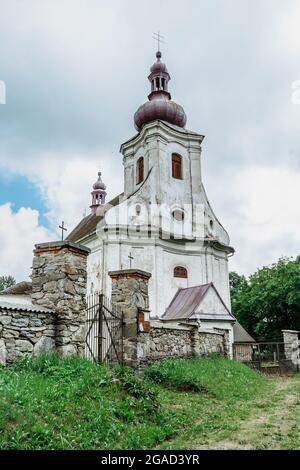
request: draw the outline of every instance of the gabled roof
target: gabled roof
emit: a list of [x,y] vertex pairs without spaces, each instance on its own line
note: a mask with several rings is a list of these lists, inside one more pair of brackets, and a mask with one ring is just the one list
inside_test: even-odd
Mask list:
[[[73,242],[77,242],[89,235],[93,234],[96,230],[98,223],[103,219],[105,214],[111,207],[115,207],[119,205],[125,193],[121,193],[114,198],[106,204],[99,207],[98,214],[90,214],[82,219],[81,221],[69,235],[66,239]],[[128,200],[137,193],[138,193],[145,184],[149,177],[152,171],[151,167],[146,177],[141,185],[131,194],[127,197],[127,201]]]
[[[235,320],[220,296],[213,283],[206,284],[187,288],[180,288],[175,295],[162,317],[162,320],[182,320],[191,319],[214,320],[235,321]],[[197,310],[203,301],[207,293],[210,289],[214,290],[226,313],[227,314],[210,311],[198,313]]]
[[73,242],[76,242],[89,235],[93,234],[96,230],[98,223],[103,219],[105,212],[105,206],[107,207],[111,206],[115,206],[119,204],[119,198],[124,194],[122,193],[114,198],[105,205],[102,206],[103,211],[100,215],[94,214],[90,214],[82,219],[79,223],[68,236],[66,239]]

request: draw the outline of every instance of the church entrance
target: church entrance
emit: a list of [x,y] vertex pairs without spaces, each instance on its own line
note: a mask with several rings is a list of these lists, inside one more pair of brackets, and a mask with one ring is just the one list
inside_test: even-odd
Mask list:
[[85,356],[89,359],[99,363],[107,363],[122,364],[123,360],[123,314],[117,310],[103,294],[96,293],[88,297],[87,302],[87,320]]

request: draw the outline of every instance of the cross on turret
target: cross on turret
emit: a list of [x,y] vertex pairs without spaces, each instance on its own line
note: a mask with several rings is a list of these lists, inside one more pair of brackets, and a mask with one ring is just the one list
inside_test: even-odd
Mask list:
[[165,43],[164,38],[165,37],[161,35],[159,31],[157,32],[159,33],[153,33],[154,35],[152,36],[154,40],[156,40],[158,44],[158,51],[160,51],[160,43],[166,44]]

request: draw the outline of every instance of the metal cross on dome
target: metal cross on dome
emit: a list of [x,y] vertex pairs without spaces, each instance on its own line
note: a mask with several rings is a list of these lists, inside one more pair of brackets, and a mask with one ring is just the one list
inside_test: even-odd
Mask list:
[[156,40],[158,43],[158,51],[160,51],[160,45],[161,43],[165,44],[164,38],[165,37],[160,34],[160,31],[157,32],[159,33],[153,33],[154,35],[152,36],[154,40]]

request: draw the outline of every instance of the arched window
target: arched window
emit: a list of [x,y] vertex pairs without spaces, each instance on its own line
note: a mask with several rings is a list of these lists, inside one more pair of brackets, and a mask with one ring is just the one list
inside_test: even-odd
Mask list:
[[144,179],[144,158],[142,157],[140,157],[137,162],[136,173],[136,184],[140,184]]
[[180,155],[173,153],[172,156],[172,177],[178,179],[182,179],[182,158]]
[[174,277],[179,278],[183,278],[187,279],[188,277],[187,269],[181,266],[176,266],[174,269]]

